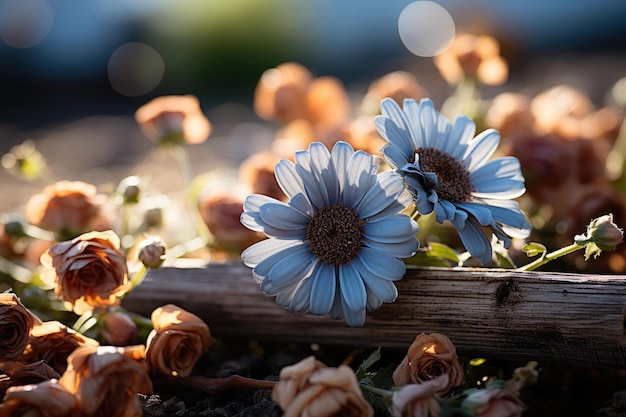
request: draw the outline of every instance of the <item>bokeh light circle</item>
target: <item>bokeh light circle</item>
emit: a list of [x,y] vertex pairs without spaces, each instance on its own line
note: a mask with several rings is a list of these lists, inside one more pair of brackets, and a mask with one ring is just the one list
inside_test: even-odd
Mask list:
[[108,62],[108,75],[111,86],[120,94],[131,97],[135,97],[146,94],[155,89],[163,78],[165,66],[164,61],[160,54],[153,48],[141,42],[130,42],[122,45],[115,50],[111,55]]
[[35,46],[44,40],[48,34],[53,24],[54,18],[52,10],[45,0],[0,0],[0,38],[8,45],[17,48],[29,48]]
[[423,57],[431,57],[439,54],[449,47],[454,39],[455,33],[455,25],[452,17],[446,9],[440,5],[433,2],[424,0],[411,3],[404,8],[400,14],[398,21],[398,29],[401,40],[404,45],[409,51],[415,55]]

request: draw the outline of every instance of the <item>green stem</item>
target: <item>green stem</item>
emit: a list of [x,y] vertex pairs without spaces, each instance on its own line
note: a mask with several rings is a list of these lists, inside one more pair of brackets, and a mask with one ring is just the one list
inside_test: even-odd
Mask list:
[[147,267],[142,263],[139,269],[134,275],[131,280],[132,287],[130,288],[134,288],[139,285],[145,276],[147,272]]
[[574,243],[570,245],[543,256],[536,260],[526,265],[520,267],[515,270],[519,272],[532,271],[549,262],[563,256],[567,255],[585,247],[585,244]]
[[367,384],[361,384],[360,387],[365,391],[367,391],[382,397],[385,398],[389,398],[393,396],[393,392],[391,391],[380,388]]
[[191,189],[193,178],[194,178],[188,151],[187,146],[183,145],[175,146],[174,150],[181,174],[185,191],[185,197],[192,223],[198,235],[202,237],[204,241],[204,246],[211,245],[214,243],[214,238],[202,219],[199,212],[195,201],[191,197]]

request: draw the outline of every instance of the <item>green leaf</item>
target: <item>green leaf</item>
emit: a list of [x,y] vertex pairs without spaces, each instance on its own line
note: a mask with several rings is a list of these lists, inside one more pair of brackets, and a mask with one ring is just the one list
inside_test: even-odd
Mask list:
[[535,242],[531,242],[523,246],[522,249],[529,257],[540,256],[545,256],[547,249],[543,244]]
[[428,246],[420,248],[413,257],[405,260],[406,263],[412,265],[445,267],[458,266],[460,261],[459,255],[452,249],[446,245],[438,243],[429,243]]

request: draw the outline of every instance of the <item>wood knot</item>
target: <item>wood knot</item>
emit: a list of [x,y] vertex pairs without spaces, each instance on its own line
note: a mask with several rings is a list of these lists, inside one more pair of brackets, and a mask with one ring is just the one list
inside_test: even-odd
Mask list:
[[506,304],[511,304],[519,302],[522,299],[517,286],[513,279],[509,279],[498,286],[495,294],[496,298],[496,306],[500,307]]

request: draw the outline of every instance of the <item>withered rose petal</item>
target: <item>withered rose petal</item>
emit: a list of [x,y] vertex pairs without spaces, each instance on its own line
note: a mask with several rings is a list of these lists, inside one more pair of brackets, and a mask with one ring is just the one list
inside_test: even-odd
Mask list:
[[447,392],[452,388],[461,384],[464,379],[464,370],[458,359],[456,353],[456,349],[447,336],[437,333],[427,334],[423,333],[418,335],[409,348],[406,356],[398,366],[392,376],[395,385],[398,387],[413,383],[420,383],[446,373],[449,377],[449,385],[441,392]]
[[394,393],[392,401],[392,417],[439,417],[441,409],[435,395],[446,388],[449,383],[449,377],[446,373],[433,379],[417,384],[409,384],[404,386],[399,390]]
[[153,330],[148,337],[146,348],[147,361],[152,372],[178,377],[185,377],[190,374],[198,360],[209,348],[211,341],[210,329],[199,317],[173,304],[168,304],[154,310],[151,316]]
[[336,368],[325,367],[318,369],[309,375],[304,384],[291,400],[283,408],[285,417],[297,417],[305,415],[320,417],[331,417],[339,415],[349,417],[374,416],[373,408],[364,398],[353,370],[344,364]]
[[31,313],[21,302],[15,293],[0,293],[0,359],[16,359],[21,356],[28,342],[30,332],[35,322],[35,318]]
[[61,375],[67,368],[67,357],[77,348],[83,346],[97,346],[100,344],[95,340],[90,338],[79,333],[57,321],[47,321],[33,327],[28,345],[24,352],[23,360],[31,362],[42,360],[48,364]]
[[8,389],[5,397],[0,407],[0,416],[5,417],[25,416],[32,417],[80,417],[82,414],[78,408],[76,397],[68,391],[54,379],[35,384],[25,385],[12,387]]
[[272,399],[284,410],[287,406],[297,394],[301,390],[308,385],[308,379],[314,371],[327,367],[313,356],[309,356],[296,364],[282,368],[279,375],[279,381],[272,391]]
[[136,397],[137,393],[150,393],[152,389],[152,384],[149,378],[145,364],[145,348],[142,344],[137,346],[121,347],[106,346],[77,348],[68,359],[68,368],[59,381],[68,391],[75,393],[79,401],[80,408],[90,416],[113,417],[141,416],[141,410]]
[[0,377],[0,399],[2,398],[9,387],[33,384],[52,379],[58,379],[61,375],[45,362],[41,360],[39,361],[30,363],[10,362],[0,363],[0,375],[4,373],[9,378],[4,378]]

